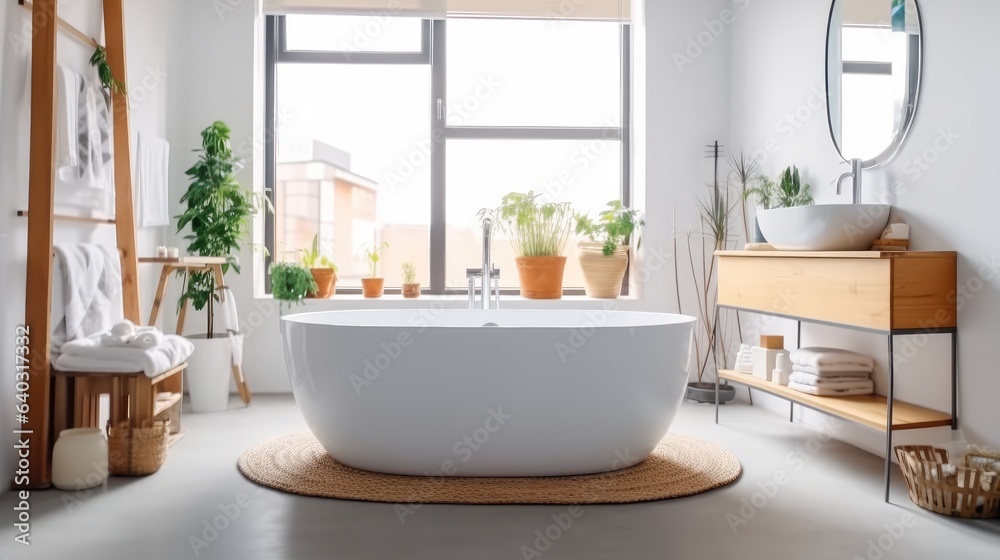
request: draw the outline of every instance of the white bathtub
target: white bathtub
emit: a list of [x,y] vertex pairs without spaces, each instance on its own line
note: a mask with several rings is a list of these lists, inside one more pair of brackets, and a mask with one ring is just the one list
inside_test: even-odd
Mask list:
[[644,459],[666,434],[682,400],[687,379],[695,318],[677,315],[601,310],[586,311],[466,310],[396,310],[337,311],[292,315],[283,318],[286,361],[297,404],[315,437],[341,463],[364,470],[411,475],[488,476],[552,476],[603,472],[627,467]]

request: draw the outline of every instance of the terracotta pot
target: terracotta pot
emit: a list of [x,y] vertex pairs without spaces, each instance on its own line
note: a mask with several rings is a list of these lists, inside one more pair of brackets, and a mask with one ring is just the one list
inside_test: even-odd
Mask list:
[[407,284],[403,284],[402,289],[402,294],[404,298],[410,298],[410,299],[419,297],[421,292],[419,283],[411,283]]
[[563,275],[567,258],[563,256],[548,256],[544,257],[520,257],[516,258],[520,282],[521,296],[530,299],[561,299]]
[[603,243],[589,242],[580,242],[579,247],[580,251],[579,255],[581,267],[585,282],[585,292],[588,297],[597,298],[616,298],[620,295],[624,274],[627,268],[629,259],[629,251],[627,246],[619,245],[613,254],[608,256],[603,254]]
[[333,295],[337,278],[336,274],[332,268],[311,268],[310,271],[318,287],[317,292],[309,292],[306,297],[325,299],[329,298]]
[[383,295],[384,287],[384,278],[361,278],[364,298],[378,298]]

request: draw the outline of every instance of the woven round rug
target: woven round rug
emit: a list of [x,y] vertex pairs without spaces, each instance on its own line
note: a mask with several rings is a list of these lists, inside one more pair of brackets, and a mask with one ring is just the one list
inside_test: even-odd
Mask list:
[[437,476],[428,477],[385,474],[359,470],[340,464],[330,456],[311,434],[294,434],[255,444],[239,458],[238,467],[245,477],[258,484],[286,492],[308,496],[392,503],[493,504],[585,504],[642,502],[687,496],[721,487],[735,481],[742,472],[741,464],[729,451],[717,445],[677,434],[668,434],[647,459],[632,467],[612,472],[578,476],[501,478]]

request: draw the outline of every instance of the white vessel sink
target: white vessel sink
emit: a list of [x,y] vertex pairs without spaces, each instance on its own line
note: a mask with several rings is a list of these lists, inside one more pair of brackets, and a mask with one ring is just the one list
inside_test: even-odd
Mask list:
[[878,239],[888,223],[891,209],[890,205],[866,204],[855,205],[847,204],[835,204],[792,207],[758,211],[757,217],[760,229],[767,241],[777,250],[810,251],[855,251],[868,250],[874,240]]

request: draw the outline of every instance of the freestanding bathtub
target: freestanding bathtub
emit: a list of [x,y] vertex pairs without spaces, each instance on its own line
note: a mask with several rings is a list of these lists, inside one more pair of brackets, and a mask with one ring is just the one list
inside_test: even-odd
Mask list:
[[458,476],[553,476],[603,472],[626,468],[646,458],[667,432],[682,400],[687,380],[695,318],[677,315],[616,311],[610,303],[605,309],[588,311],[452,310],[447,309],[336,311],[284,316],[285,355],[296,402],[313,434],[329,453],[341,463],[364,470],[407,475]]

